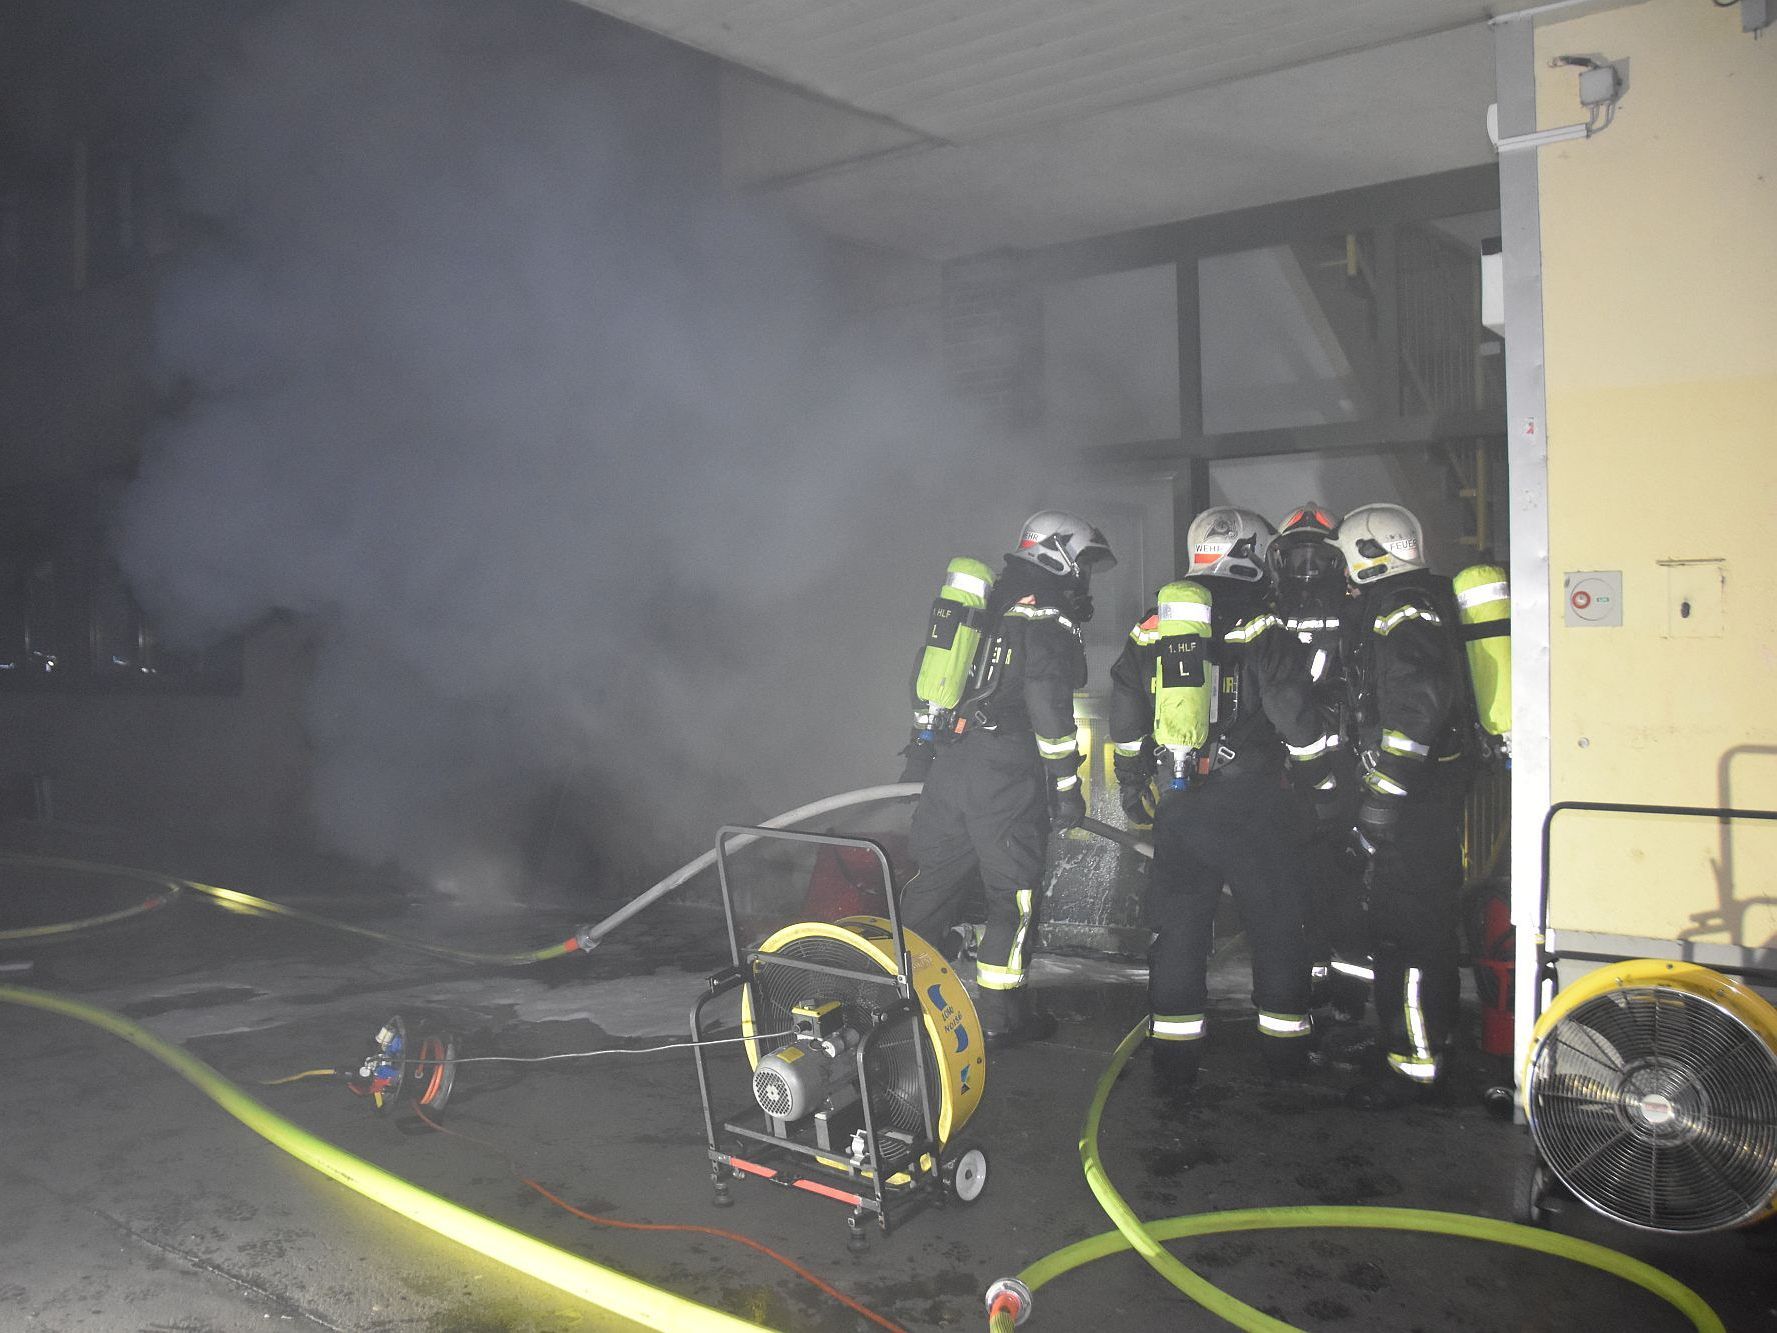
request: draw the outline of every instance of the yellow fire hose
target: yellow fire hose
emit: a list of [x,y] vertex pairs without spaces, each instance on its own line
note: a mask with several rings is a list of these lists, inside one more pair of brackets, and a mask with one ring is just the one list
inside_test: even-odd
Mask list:
[[1641,1286],[1676,1307],[1700,1333],[1726,1333],[1720,1318],[1696,1292],[1652,1266],[1591,1242],[1500,1220],[1439,1211],[1369,1206],[1310,1206],[1249,1209],[1181,1216],[1143,1224],[1111,1183],[1098,1152],[1099,1123],[1112,1086],[1147,1033],[1146,1018],[1123,1039],[1097,1084],[1078,1143],[1087,1183],[1117,1228],[1055,1251],[1021,1271],[1015,1279],[997,1281],[988,1291],[991,1333],[1008,1333],[1031,1312],[1031,1295],[1046,1282],[1092,1260],[1131,1249],[1183,1293],[1214,1314],[1241,1329],[1275,1333],[1298,1333],[1298,1329],[1233,1297],[1191,1270],[1163,1248],[1162,1241],[1239,1231],[1308,1228],[1348,1228],[1409,1231],[1465,1237],[1529,1249],[1586,1264]]
[[221,1108],[279,1148],[345,1186],[435,1232],[559,1290],[653,1329],[723,1332],[757,1326],[584,1259],[430,1193],[323,1140],[271,1111],[202,1061],[113,1012],[35,989],[0,986],[0,1002],[24,1005],[74,1018],[112,1033],[157,1058],[202,1091]]
[[227,909],[251,915],[283,918],[465,963],[498,966],[522,965],[565,955],[581,947],[577,937],[545,948],[514,953],[487,953],[464,950],[404,936],[391,935],[297,909],[236,890],[119,865],[15,853],[0,853],[0,863],[74,872],[141,881],[161,886],[163,892],[127,909],[47,925],[0,931],[0,944],[18,941],[45,942],[137,916],[171,902],[184,893],[206,898]]
[[94,865],[85,862],[0,852],[0,863],[36,865],[47,868],[102,872],[109,876],[140,881],[156,886],[160,891],[130,907],[77,919],[38,926],[0,930],[0,944],[15,941],[50,942],[60,937],[139,916],[167,905],[178,898],[184,887],[183,881],[145,871],[124,867]]

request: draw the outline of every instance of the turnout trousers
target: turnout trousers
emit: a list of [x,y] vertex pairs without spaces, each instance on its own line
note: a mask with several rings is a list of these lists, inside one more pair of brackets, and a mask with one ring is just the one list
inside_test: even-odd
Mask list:
[[1299,816],[1276,771],[1259,766],[1242,773],[1237,763],[1199,779],[1186,791],[1164,795],[1155,817],[1152,880],[1145,901],[1146,924],[1156,933],[1149,954],[1152,1037],[1162,1042],[1195,1042],[1206,1032],[1207,966],[1214,941],[1215,917],[1224,884],[1230,888],[1251,948],[1254,999],[1263,1036],[1287,1040],[1309,1037],[1310,957],[1304,925],[1305,887],[1300,858]]
[[912,819],[910,851],[919,868],[901,891],[900,910],[902,925],[938,947],[957,920],[971,883],[971,871],[979,869],[987,907],[986,929],[977,948],[978,1009],[985,1028],[998,1032],[1016,1024],[1028,978],[1029,956],[1035,944],[1049,824],[1047,783],[1032,734],[975,731],[939,748]]
[[1335,751],[1334,767],[1337,783],[1336,817],[1320,827],[1306,793],[1294,794],[1302,825],[1303,846],[1300,853],[1306,885],[1305,918],[1313,975],[1318,986],[1361,1011],[1371,982],[1369,931],[1365,920],[1367,893],[1362,858],[1351,848],[1351,835],[1361,794],[1357,780],[1357,764],[1344,749]]
[[1371,867],[1369,920],[1374,958],[1374,1001],[1389,1066],[1396,1073],[1427,1085],[1439,1075],[1442,1053],[1456,1030],[1460,991],[1459,942],[1464,806],[1472,773],[1471,763],[1461,759],[1432,764],[1403,805],[1393,839],[1379,846]]

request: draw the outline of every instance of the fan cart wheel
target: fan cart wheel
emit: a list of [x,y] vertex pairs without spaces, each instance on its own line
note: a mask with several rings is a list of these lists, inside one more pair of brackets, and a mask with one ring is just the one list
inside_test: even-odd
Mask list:
[[1532,1149],[1517,1162],[1513,1216],[1520,1224],[1546,1229],[1550,1224],[1554,1210],[1549,1206],[1548,1199],[1554,1179],[1552,1174]]
[[985,1152],[981,1147],[971,1146],[950,1156],[943,1167],[943,1183],[948,1197],[963,1205],[972,1204],[982,1195],[988,1181],[988,1160]]

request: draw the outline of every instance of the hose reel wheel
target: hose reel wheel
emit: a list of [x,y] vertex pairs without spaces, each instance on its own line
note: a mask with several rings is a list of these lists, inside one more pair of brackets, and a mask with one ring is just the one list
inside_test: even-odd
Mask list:
[[1777,1009],[1743,984],[1695,964],[1638,959],[1598,969],[1558,994],[1534,1031],[1522,1086],[1530,1133],[1540,1159],[1568,1192],[1596,1211],[1628,1226],[1656,1232],[1695,1233],[1745,1226],[1777,1211]]

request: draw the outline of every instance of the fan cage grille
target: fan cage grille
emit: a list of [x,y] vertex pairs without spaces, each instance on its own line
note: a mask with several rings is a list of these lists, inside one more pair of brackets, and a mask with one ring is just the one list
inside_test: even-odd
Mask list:
[[1582,1203],[1626,1225],[1660,1232],[1703,1232],[1739,1226],[1767,1212],[1777,1194],[1777,1055],[1757,1033],[1727,1008],[1687,991],[1653,986],[1621,988],[1583,1001],[1553,1023],[1532,1054],[1528,1106],[1531,1133],[1542,1160]]
[[[792,1009],[836,1000],[841,1004],[842,1024],[865,1036],[879,1027],[878,1016],[900,997],[893,976],[883,971],[878,957],[862,945],[818,935],[790,940],[754,961],[755,1022],[762,1031],[781,1031],[792,1027]],[[878,1132],[878,1151],[886,1166],[902,1167],[912,1156],[908,1145],[886,1137],[882,1131],[893,1129],[919,1139],[926,1134],[916,1059],[925,1059],[927,1084],[938,1097],[941,1086],[937,1062],[918,1015],[902,1014],[876,1033],[864,1063],[873,1105],[869,1108]],[[843,976],[772,965],[772,958],[784,958],[844,969],[859,975]]]

